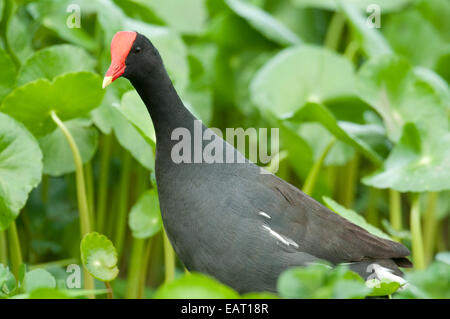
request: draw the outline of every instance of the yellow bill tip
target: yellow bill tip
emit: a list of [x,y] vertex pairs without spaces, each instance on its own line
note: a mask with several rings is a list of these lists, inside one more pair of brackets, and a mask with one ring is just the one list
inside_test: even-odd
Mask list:
[[108,76],[104,77],[104,78],[102,86],[103,90],[105,88],[112,83],[112,78],[111,76]]

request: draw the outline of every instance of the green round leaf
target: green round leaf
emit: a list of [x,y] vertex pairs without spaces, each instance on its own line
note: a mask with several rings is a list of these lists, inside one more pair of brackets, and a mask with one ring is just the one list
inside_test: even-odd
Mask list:
[[53,82],[43,79],[32,82],[16,89],[6,97],[1,106],[0,111],[8,114],[24,124],[35,136],[41,136],[52,132],[56,126],[51,117],[51,111],[54,110],[61,120],[66,121],[86,114],[99,105],[102,99],[104,92],[101,87],[101,79],[98,75],[88,72],[79,72],[77,73],[69,73],[55,78]]
[[20,210],[25,204],[31,190],[38,185],[41,179],[42,169],[42,154],[36,139],[26,130],[24,126],[5,114],[0,113],[0,231],[8,228],[10,223],[18,216]]
[[368,158],[375,163],[381,163],[381,158],[368,144],[353,133],[352,126],[345,122],[338,122],[333,115],[324,105],[318,103],[308,102],[292,116],[291,120],[302,122],[318,122],[321,124],[338,139],[356,148],[357,149]]
[[43,269],[36,269],[30,271],[26,273],[23,283],[23,288],[25,292],[29,293],[39,288],[56,288],[56,281],[54,277],[47,271]]
[[369,296],[386,296],[391,295],[395,292],[400,288],[400,283],[393,281],[381,281],[377,279],[371,279],[366,282],[366,286],[370,288],[371,288],[371,293],[370,291]]
[[234,290],[229,287],[224,285],[212,278],[198,273],[189,273],[173,281],[163,284],[157,291],[154,296],[155,299],[236,299],[240,297]]
[[[76,171],[72,153],[69,145],[61,130],[57,128],[51,133],[39,139],[39,143],[43,153],[44,173],[53,176],[59,176]],[[91,126],[91,120],[75,119],[64,123],[74,138],[82,159],[83,164],[89,162],[95,154],[98,143],[98,133],[96,129]]]
[[[398,0],[394,1],[390,0],[376,0],[378,1],[370,0],[344,0],[349,3],[352,4],[361,10],[366,10],[370,4],[375,4],[379,5],[382,13],[390,12],[400,10],[414,0]],[[294,4],[295,4],[301,7],[308,7],[332,10],[336,11],[339,7],[339,1],[333,0],[293,0]]]
[[11,295],[15,290],[17,286],[15,277],[14,276],[10,271],[8,267],[6,267],[2,264],[0,264],[0,299],[5,298]]
[[11,91],[13,90],[15,84],[16,78],[16,69],[12,60],[8,54],[4,50],[0,49],[0,67],[2,71],[0,74],[0,101],[2,101],[5,96]]
[[446,44],[432,24],[428,21],[416,10],[410,10],[394,15],[387,21],[384,28],[387,39],[394,50],[401,55],[406,57],[415,65],[419,65],[431,68],[435,66],[437,60],[444,49]]
[[39,22],[44,27],[54,32],[58,37],[67,41],[83,47],[89,50],[93,50],[96,48],[96,44],[93,38],[88,35],[86,27],[78,27],[69,28],[67,22],[71,14],[76,14],[78,11],[72,11],[66,14],[66,11],[72,3],[80,6],[81,10],[81,15],[92,13],[97,1],[85,0],[42,0],[40,1],[32,2],[26,7],[34,20]]
[[190,34],[201,34],[206,25],[208,14],[205,2],[207,0],[192,0],[188,1],[182,0],[166,0],[162,1],[158,0],[137,0],[136,2],[143,4],[153,9],[157,15],[163,19],[171,29],[175,30],[181,33]]
[[352,64],[344,58],[333,52],[323,48],[303,45],[302,46],[283,50],[262,67],[255,76],[250,86],[252,102],[258,107],[271,112],[281,118],[290,116],[303,106],[307,101],[320,102],[334,98],[353,95],[354,79]]
[[155,146],[156,144],[155,129],[154,131],[153,123],[148,112],[147,108],[140,97],[138,93],[134,90],[127,92],[122,96],[121,105],[119,109],[122,113],[139,132],[149,144]]
[[396,297],[412,299],[450,299],[450,265],[439,262],[434,262],[425,270],[409,272],[406,274],[406,278],[408,285],[402,290],[397,292]]
[[441,191],[450,189],[450,132],[443,132],[439,134],[428,132],[420,132],[416,125],[409,123],[404,126],[403,133],[400,140],[395,146],[381,168],[372,174],[363,178],[364,184],[379,188],[391,188],[403,192]]
[[84,49],[74,46],[65,44],[63,45],[56,45],[39,50],[24,63],[20,70],[17,81],[17,85],[20,86],[32,81],[44,78],[50,80],[61,74],[66,73],[82,71],[93,71],[96,62]]
[[436,92],[435,85],[429,83],[428,79],[423,80],[417,76],[408,61],[396,56],[387,55],[374,58],[365,63],[359,71],[357,86],[360,97],[375,109],[383,119],[389,138],[393,141],[397,141],[400,137],[403,125],[409,122],[422,123],[425,130],[431,130],[442,129],[446,130],[448,123],[445,107],[442,103],[440,96]]
[[436,255],[436,260],[440,262],[444,263],[449,266],[450,266],[450,251],[445,251],[447,252],[441,252]]
[[239,16],[244,19],[254,28],[259,31],[269,39],[283,45],[292,45],[299,44],[302,42],[299,37],[280,22],[278,21],[265,11],[249,3],[239,0],[226,0],[227,5]]
[[129,225],[132,231],[133,237],[138,238],[148,238],[152,236],[158,232],[162,229],[162,223],[160,210],[159,205],[158,195],[156,189],[152,189],[145,192],[139,199],[137,203],[133,206],[129,215]]
[[278,279],[277,288],[280,296],[284,298],[294,298],[299,299],[312,298],[317,291],[323,286],[330,266],[320,264],[316,264],[308,267],[298,267],[289,269],[283,272]]
[[85,235],[80,244],[81,258],[84,265],[91,275],[97,279],[106,282],[114,280],[117,276],[119,272],[117,265],[117,253],[115,248],[112,243],[107,237],[96,232],[92,232]]
[[392,53],[392,49],[390,47],[388,43],[381,33],[375,28],[369,28],[367,24],[367,19],[365,15],[358,8],[347,1],[340,1],[339,5],[343,13],[349,21],[349,24],[353,31],[355,35],[355,39],[366,54],[367,56],[372,57],[379,55]]

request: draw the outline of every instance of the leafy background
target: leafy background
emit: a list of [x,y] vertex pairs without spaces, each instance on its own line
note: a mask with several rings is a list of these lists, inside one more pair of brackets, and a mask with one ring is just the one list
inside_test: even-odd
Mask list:
[[[442,0],[365,1],[295,0],[70,0],[0,0],[0,242],[0,298],[358,298],[388,295],[397,298],[450,298],[449,230],[450,150],[449,116],[450,102],[450,1]],[[343,265],[333,269],[326,263],[290,269],[280,275],[277,294],[259,292],[242,295],[207,276],[186,271],[173,252],[162,227],[154,175],[155,137],[150,117],[135,91],[125,79],[118,79],[104,92],[100,81],[110,62],[109,44],[115,31],[136,30],[150,38],[159,50],[177,90],[187,107],[210,127],[280,128],[280,152],[274,155],[281,163],[276,174],[313,196],[339,214],[379,236],[395,239],[411,248],[415,269],[406,270],[407,288],[390,281],[366,283]],[[366,7],[374,2],[381,6],[381,28],[368,28]],[[84,265],[81,289],[69,289],[74,264]],[[81,28],[66,27],[74,22],[73,3],[81,8]]]

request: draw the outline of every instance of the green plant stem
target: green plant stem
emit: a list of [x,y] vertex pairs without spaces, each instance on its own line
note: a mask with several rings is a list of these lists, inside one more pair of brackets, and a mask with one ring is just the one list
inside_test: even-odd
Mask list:
[[145,246],[145,240],[138,238],[133,238],[132,246],[131,255],[128,272],[127,285],[127,289],[125,295],[126,299],[134,299],[138,298],[139,292],[139,286],[141,274],[141,270],[143,263],[144,252]]
[[[76,184],[78,205],[80,221],[80,229],[82,237],[91,231],[91,227],[90,222],[91,218],[89,212],[83,168],[82,160],[80,154],[79,150],[70,132],[54,111],[51,111],[51,115],[52,119],[61,130],[63,134],[68,142],[72,153],[75,165]],[[94,290],[94,281],[92,277],[86,269],[84,272],[84,289],[90,290]],[[92,294],[89,298],[95,298]]]
[[352,207],[355,195],[358,178],[359,155],[357,153],[354,158],[346,165],[345,169],[346,173],[345,175],[347,183],[345,184],[342,203],[345,207],[350,208]]
[[129,188],[130,180],[131,164],[132,160],[131,155],[124,149],[122,164],[121,176],[119,189],[118,208],[118,213],[116,222],[115,237],[115,246],[117,250],[119,260],[122,253],[124,242],[127,224],[128,201],[129,197]]
[[425,269],[425,260],[422,233],[420,215],[420,205],[419,194],[413,194],[410,216],[410,224],[412,240],[412,251],[413,261],[416,269]]
[[345,18],[342,13],[338,12],[336,12],[332,17],[329,24],[327,31],[324,46],[332,50],[337,50],[341,36],[343,30],[345,25]]
[[401,200],[401,196],[399,192],[395,190],[391,189],[389,189],[389,205],[390,221],[391,225],[395,231],[401,231],[402,229],[402,221]]
[[319,173],[325,159],[328,153],[337,140],[333,136],[333,138],[325,148],[317,161],[315,162],[308,175],[303,186],[303,192],[311,196],[312,196],[317,179]]
[[12,15],[14,14],[17,8],[17,5],[16,5],[14,0],[7,0],[5,1],[4,1],[2,17],[0,24],[0,29],[3,40],[4,49],[5,49],[12,59],[17,69],[19,69],[21,63],[19,59],[16,55],[14,51],[11,47],[8,40],[7,35],[8,24]]
[[150,256],[152,249],[153,239],[152,237],[147,240],[147,241],[143,259],[142,262],[141,274],[139,283],[139,287],[138,298],[141,299],[144,297],[144,292],[146,284],[147,279],[147,275],[150,258]]
[[51,116],[53,120],[61,130],[63,134],[68,142],[72,153],[75,164],[76,170],[76,179],[77,193],[78,205],[80,216],[80,223],[81,235],[83,236],[91,231],[89,212],[86,190],[82,161],[79,150],[70,132],[64,124],[59,118],[53,110]]
[[369,190],[369,194],[368,207],[366,212],[366,216],[367,222],[374,226],[378,227],[379,226],[378,205],[377,207],[378,199],[380,194],[380,190],[375,188],[370,187]]
[[0,264],[7,265],[8,263],[8,255],[6,238],[5,233],[4,231],[0,231]]
[[107,298],[109,299],[113,299],[113,290],[111,286],[110,282],[104,282],[105,286],[107,290]]
[[353,41],[349,43],[345,49],[344,54],[345,57],[352,63],[354,63],[354,60],[357,53],[359,49],[359,44],[355,41]]
[[89,162],[84,165],[85,172],[86,188],[87,199],[89,211],[90,223],[92,229],[95,229],[95,225],[94,206],[94,180],[93,175],[92,166],[90,162]]
[[170,242],[165,231],[163,232],[164,242],[164,251],[165,273],[165,281],[166,283],[172,281],[175,277],[175,254]]
[[48,176],[44,174],[42,177],[41,188],[41,198],[43,203],[46,204],[48,200],[49,179],[49,177]]
[[20,267],[23,262],[19,238],[15,221],[13,221],[7,231],[8,235],[9,250],[11,266],[12,273],[15,275],[16,279],[18,278],[19,272]]
[[436,217],[436,209],[438,197],[438,192],[429,192],[427,199],[427,205],[425,214],[424,225],[424,240],[426,259],[427,263],[431,262],[434,254],[435,248],[435,240],[438,235],[437,230],[438,223]]
[[100,171],[98,183],[97,200],[97,216],[96,225],[97,229],[100,233],[104,232],[106,228],[105,223],[107,204],[108,184],[110,163],[110,159],[112,147],[112,134],[104,135],[103,140],[101,151],[100,166]]

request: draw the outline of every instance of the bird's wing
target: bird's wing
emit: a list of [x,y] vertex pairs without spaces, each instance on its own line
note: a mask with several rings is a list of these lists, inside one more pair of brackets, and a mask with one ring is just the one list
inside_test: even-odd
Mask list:
[[330,210],[290,184],[272,174],[261,174],[257,193],[266,198],[262,201],[253,199],[254,205],[259,205],[258,209],[271,216],[270,226],[273,230],[296,244],[297,249],[333,263],[354,262],[371,259],[401,258],[410,255],[409,250],[402,244],[375,236],[364,229],[354,224]]

